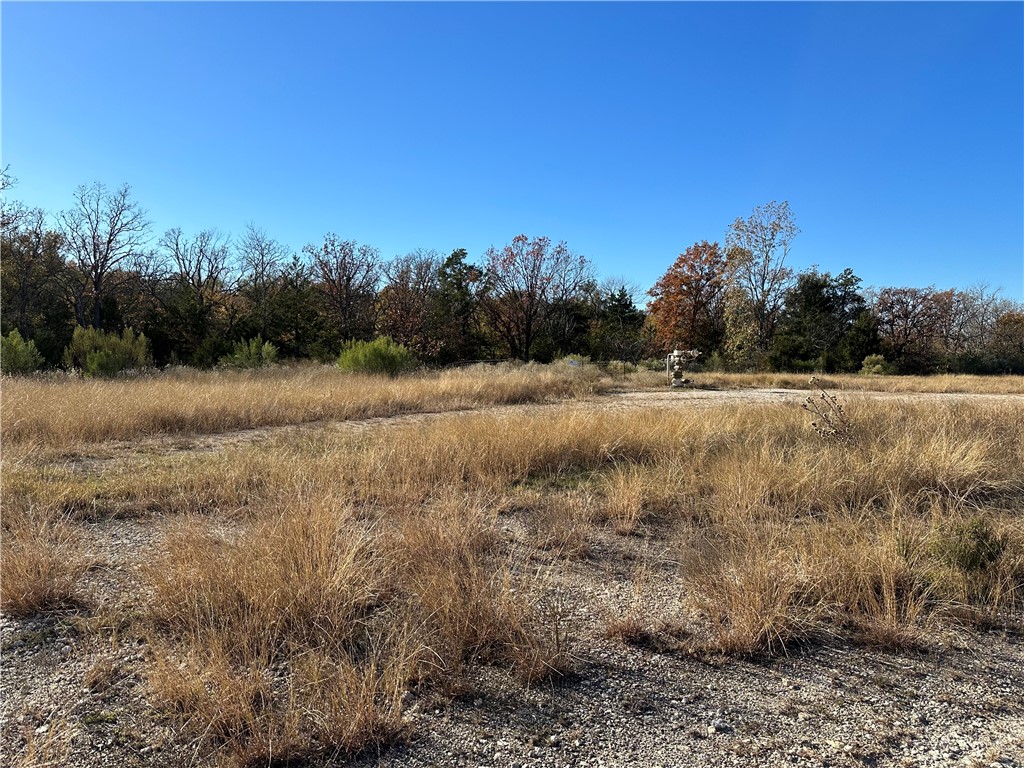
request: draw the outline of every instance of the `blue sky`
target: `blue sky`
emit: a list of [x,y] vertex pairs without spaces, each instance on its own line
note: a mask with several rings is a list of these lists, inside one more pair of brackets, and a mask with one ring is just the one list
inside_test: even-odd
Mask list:
[[646,290],[691,242],[723,239],[728,223],[768,200],[788,200],[801,230],[790,258],[793,268],[852,269],[869,285],[1002,286],[1007,297],[1024,299],[1024,4],[1018,3],[311,3],[2,3],[2,160],[20,182],[11,196],[53,212],[69,206],[75,186],[99,180],[113,187],[127,181],[153,221],[154,236],[175,225],[191,233],[210,226],[235,235],[251,220],[296,250],[330,232],[378,246],[387,258],[420,247],[445,251],[464,246],[475,259],[521,232],[561,240],[592,259],[602,277],[624,277]]

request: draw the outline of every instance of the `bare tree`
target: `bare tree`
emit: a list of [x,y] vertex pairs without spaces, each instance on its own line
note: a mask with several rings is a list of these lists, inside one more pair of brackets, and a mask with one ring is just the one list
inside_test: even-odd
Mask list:
[[749,302],[749,311],[754,324],[754,343],[761,352],[767,351],[787,291],[793,282],[794,274],[785,264],[793,241],[799,232],[787,201],[780,203],[773,201],[754,209],[749,218],[737,218],[730,227],[726,239],[728,260],[733,285],[741,289]]
[[204,309],[211,305],[219,303],[221,296],[230,290],[231,252],[229,239],[213,229],[200,231],[194,238],[188,239],[179,227],[166,232],[158,243],[173,266],[174,277],[189,288],[199,308]]
[[996,320],[1004,309],[1007,300],[999,295],[1000,289],[991,289],[985,284],[979,284],[963,290],[953,289],[936,294],[935,299],[939,308],[939,331],[944,349],[949,356],[980,355],[988,343]]
[[101,328],[103,300],[114,285],[116,273],[130,266],[133,261],[140,258],[149,236],[149,224],[145,212],[131,197],[130,187],[126,184],[112,192],[98,182],[88,186],[81,186],[75,191],[73,208],[57,214],[67,256],[77,270],[82,285],[76,307],[76,319],[81,326],[85,324],[84,298],[88,294],[92,301],[92,314],[91,323],[94,328]]
[[494,327],[506,342],[512,355],[525,361],[529,360],[538,333],[553,307],[561,306],[577,295],[592,280],[590,265],[586,258],[570,251],[565,241],[553,246],[547,237],[530,238],[520,234],[501,250],[490,248],[485,255],[489,295],[483,304]]
[[242,291],[254,307],[260,322],[260,332],[263,337],[267,336],[269,321],[270,305],[275,285],[281,273],[282,267],[288,256],[288,249],[272,238],[262,229],[250,222],[247,226],[245,233],[238,245],[238,252],[241,264],[242,273],[240,282]]
[[374,324],[374,305],[377,287],[381,272],[381,262],[379,250],[369,245],[359,245],[353,240],[341,240],[335,233],[327,233],[322,245],[307,244],[302,250],[310,256],[314,275],[323,293],[325,306],[335,325],[335,331],[343,339],[364,339],[372,335]]
[[8,165],[0,169],[0,231],[6,232],[11,229],[17,227],[22,219],[33,214],[27,209],[20,202],[7,200],[7,190],[17,185],[17,179],[11,176]]

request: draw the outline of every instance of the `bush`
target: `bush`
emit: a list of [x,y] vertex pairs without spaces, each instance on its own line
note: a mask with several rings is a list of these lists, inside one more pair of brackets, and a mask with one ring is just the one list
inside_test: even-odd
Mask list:
[[345,344],[337,362],[338,367],[345,371],[356,373],[383,374],[393,376],[399,373],[412,370],[416,367],[416,359],[410,350],[404,346],[396,343],[390,337],[379,337],[371,342],[353,341]]
[[860,373],[866,375],[887,375],[893,373],[893,367],[885,360],[884,355],[876,354],[865,356]]
[[231,367],[251,369],[268,367],[274,364],[278,355],[278,348],[269,341],[265,342],[260,335],[247,341],[240,341],[234,345],[232,353],[220,358],[220,364]]
[[101,330],[79,326],[75,328],[71,343],[64,351],[64,364],[69,369],[76,368],[81,370],[88,376],[113,376],[122,371],[146,367],[151,361],[148,339],[142,334],[136,334],[129,328],[119,335],[115,333],[107,333]]
[[1007,537],[998,535],[990,522],[980,517],[973,517],[967,521],[954,526],[932,543],[931,548],[933,555],[946,565],[967,573],[984,571],[1000,559],[1008,545]]
[[43,358],[32,340],[25,342],[16,328],[5,337],[0,338],[0,371],[4,374],[27,374],[36,370],[43,364]]

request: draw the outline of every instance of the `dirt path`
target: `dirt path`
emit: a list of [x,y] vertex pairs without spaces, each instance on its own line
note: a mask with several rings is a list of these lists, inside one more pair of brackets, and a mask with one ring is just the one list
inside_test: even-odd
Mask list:
[[[107,461],[138,454],[161,455],[183,452],[213,452],[264,441],[276,437],[312,432],[337,432],[360,433],[380,429],[481,413],[501,415],[534,413],[553,408],[564,408],[568,403],[575,408],[597,412],[616,410],[639,409],[705,408],[744,404],[799,404],[813,392],[807,390],[762,388],[758,389],[732,389],[628,390],[596,395],[584,399],[507,405],[487,405],[469,409],[408,413],[362,419],[335,421],[313,421],[304,423],[261,427],[197,435],[159,435],[93,444],[82,450],[62,453],[61,461],[85,472],[98,471]],[[858,392],[842,392],[840,398],[847,401],[868,400],[887,400],[899,402],[941,402],[972,401],[1007,402],[1024,400],[1024,395],[998,394]]]

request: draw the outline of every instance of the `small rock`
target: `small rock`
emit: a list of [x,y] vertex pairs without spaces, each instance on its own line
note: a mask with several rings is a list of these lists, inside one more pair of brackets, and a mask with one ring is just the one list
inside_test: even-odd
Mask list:
[[41,735],[47,733],[50,729],[50,723],[45,723],[35,729],[35,735]]
[[708,732],[715,733],[729,733],[733,731],[733,727],[721,719],[717,719],[712,722]]

